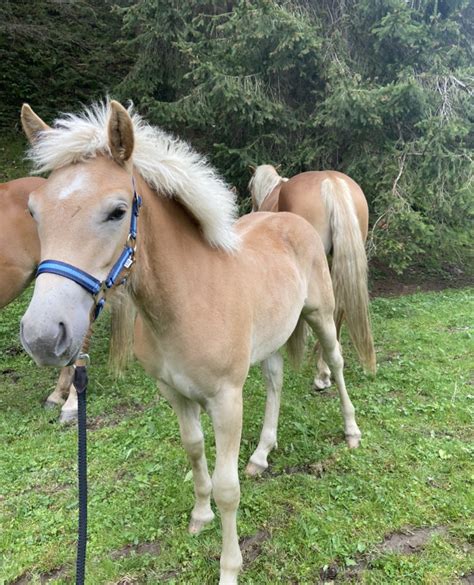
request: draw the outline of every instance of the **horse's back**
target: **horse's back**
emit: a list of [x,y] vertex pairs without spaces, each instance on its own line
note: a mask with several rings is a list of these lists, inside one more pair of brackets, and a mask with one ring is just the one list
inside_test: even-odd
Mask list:
[[236,227],[243,240],[244,248],[251,248],[253,252],[269,254],[279,252],[286,255],[312,258],[316,255],[324,255],[324,250],[320,238],[311,225],[302,215],[284,212],[280,213],[263,212],[259,211],[242,217],[236,222]]
[[281,185],[278,204],[278,210],[291,212],[305,218],[316,230],[322,239],[326,252],[330,252],[332,239],[330,219],[323,195],[323,181],[330,181],[331,189],[337,192],[343,191],[349,196],[358,220],[363,238],[367,237],[368,223],[368,209],[366,200],[362,190],[358,184],[348,176],[338,171],[309,171],[296,175]]

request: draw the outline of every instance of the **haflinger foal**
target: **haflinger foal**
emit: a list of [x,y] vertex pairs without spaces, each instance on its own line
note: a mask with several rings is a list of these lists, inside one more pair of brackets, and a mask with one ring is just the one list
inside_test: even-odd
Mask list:
[[[280,212],[291,212],[305,218],[317,231],[323,243],[326,255],[331,257],[331,274],[336,305],[335,316],[338,338],[343,319],[346,320],[351,338],[364,368],[371,373],[376,372],[376,359],[370,322],[367,280],[368,267],[365,246],[368,230],[368,205],[361,187],[347,175],[336,171],[312,171],[300,173],[289,179],[282,177],[272,165],[261,165],[255,168],[249,184],[253,211]],[[314,379],[314,387],[319,390],[331,386],[330,372],[319,350],[317,374]]]
[[[40,257],[40,245],[37,233],[37,226],[28,211],[28,199],[31,192],[40,187],[46,180],[39,177],[24,177],[0,185],[0,272],[2,276],[0,283],[0,309],[6,306],[21,294],[33,280]],[[77,396],[72,382],[73,372],[72,365],[62,368],[55,390],[47,398],[44,406],[62,405],[60,422],[68,422],[76,419],[77,407]],[[69,396],[65,402],[65,395]]]
[[[177,414],[183,445],[191,461],[196,497],[189,528],[194,534],[214,518],[210,500],[212,492],[222,520],[221,584],[236,584],[242,563],[237,534],[236,515],[240,497],[238,462],[242,425],[242,388],[251,364],[265,361],[270,377],[281,370],[280,348],[286,344],[295,357],[304,351],[302,331],[306,322],[316,332],[340,392],[346,437],[351,447],[359,445],[360,433],[344,382],[343,367],[334,320],[334,299],[327,260],[320,238],[310,224],[294,214],[250,214],[235,222],[236,207],[234,195],[203,158],[184,143],[146,124],[140,117],[113,101],[87,109],[82,115],[65,115],[50,128],[25,104],[22,111],[22,124],[32,145],[29,153],[39,171],[51,171],[47,182],[31,194],[29,205],[39,227],[42,260],[52,259],[73,265],[102,281],[122,251],[128,237],[135,192],[132,176],[143,203],[138,222],[135,264],[124,289],[141,317],[135,353],[145,368],[157,381],[161,393],[171,404]],[[44,273],[37,278],[33,297],[20,325],[23,345],[39,365],[63,366],[75,360],[89,328],[94,299],[84,288],[60,275]],[[201,408],[208,412],[215,431],[216,459],[212,480],[208,471],[200,421]]]

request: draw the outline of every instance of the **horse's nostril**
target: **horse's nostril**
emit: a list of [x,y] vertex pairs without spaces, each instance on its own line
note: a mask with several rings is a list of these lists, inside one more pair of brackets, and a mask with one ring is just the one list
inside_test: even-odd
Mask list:
[[60,322],[58,325],[58,329],[59,329],[55,348],[55,352],[56,356],[60,357],[68,350],[69,346],[69,336],[67,328],[64,322]]

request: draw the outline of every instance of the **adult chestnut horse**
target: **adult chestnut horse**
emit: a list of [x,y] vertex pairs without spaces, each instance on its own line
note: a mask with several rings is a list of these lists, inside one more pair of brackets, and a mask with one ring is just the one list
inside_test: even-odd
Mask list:
[[[367,259],[365,249],[365,242],[368,230],[368,206],[363,192],[359,185],[345,174],[335,171],[313,171],[301,173],[289,179],[281,177],[272,165],[261,165],[256,168],[249,184],[252,201],[253,211],[291,212],[303,217],[312,224],[321,238],[326,254],[332,256],[331,273],[336,304],[335,317],[338,334],[344,317],[348,325],[349,332],[361,362],[367,371],[376,373],[376,360],[370,323],[367,281]],[[322,389],[330,386],[330,372],[319,351],[318,362],[318,371],[313,382],[316,389]]]
[[[0,215],[0,273],[2,277],[0,281],[0,309],[6,306],[22,293],[33,279],[40,259],[40,245],[37,233],[37,226],[28,211],[28,199],[31,192],[40,187],[46,180],[39,177],[27,177],[14,180],[0,185],[0,207],[2,211]],[[61,421],[66,422],[75,419],[77,411],[77,398],[75,390],[72,385],[73,367],[64,367],[61,371],[59,379],[55,389],[46,400],[45,406],[62,405],[61,416]],[[68,399],[64,402],[64,396],[69,393]]]
[[[32,145],[30,155],[39,170],[51,172],[47,181],[30,195],[29,207],[40,229],[41,258],[69,264],[103,281],[130,239],[131,211],[136,208],[135,186],[144,203],[138,221],[135,265],[124,289],[140,314],[141,335],[134,351],[176,412],[185,449],[192,464],[196,501],[191,515],[190,532],[196,532],[214,517],[210,503],[211,490],[222,517],[221,584],[236,584],[242,561],[237,535],[236,516],[240,495],[238,463],[242,423],[242,388],[251,364],[265,360],[270,371],[281,366],[279,350],[286,342],[295,358],[303,352],[301,332],[306,321],[317,334],[341,395],[346,437],[350,446],[358,446],[360,435],[346,387],[334,320],[334,298],[326,256],[318,234],[306,221],[294,214],[250,214],[235,222],[235,197],[209,165],[186,144],[146,124],[114,101],[86,110],[82,116],[66,115],[50,128],[25,104],[22,110],[23,127]],[[59,274],[43,273],[37,278],[33,297],[21,323],[22,344],[39,365],[62,366],[76,359],[90,325],[90,314],[96,302],[86,289]],[[201,407],[209,413],[215,430],[216,460],[212,481],[208,471],[200,422]],[[134,323],[126,318],[131,336]]]

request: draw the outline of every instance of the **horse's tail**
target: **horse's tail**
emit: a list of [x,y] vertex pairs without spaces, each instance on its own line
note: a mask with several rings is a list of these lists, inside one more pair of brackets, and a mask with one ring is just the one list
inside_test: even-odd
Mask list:
[[376,373],[376,359],[370,322],[367,277],[368,268],[364,242],[348,186],[345,180],[339,178],[334,181],[326,178],[321,184],[322,195],[328,214],[332,235],[332,259],[331,274],[336,305],[335,312],[335,322],[339,326],[344,316],[347,322],[349,332],[361,362],[366,370],[372,373]]
[[301,365],[305,353],[308,329],[305,321],[301,315],[294,330],[286,344],[287,352],[290,363],[294,369],[298,370]]
[[116,377],[121,376],[133,355],[133,341],[134,327],[136,316],[136,310],[129,295],[125,292],[121,292],[114,295],[111,301],[111,332],[109,350],[109,367]]

